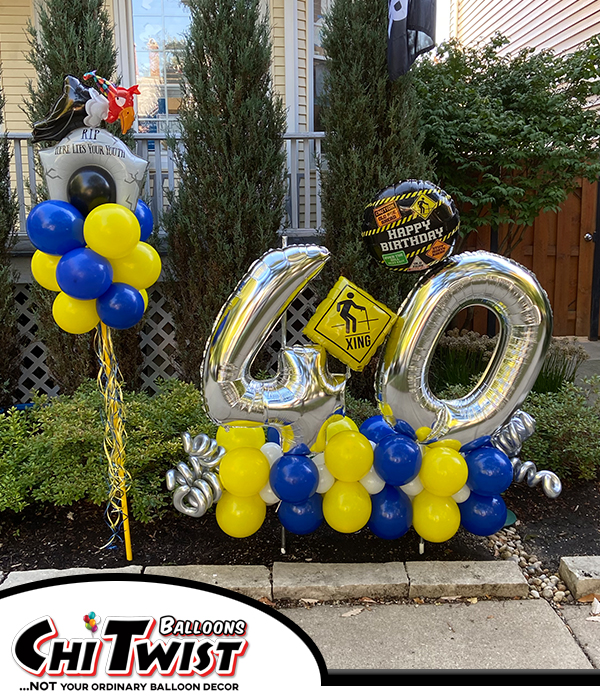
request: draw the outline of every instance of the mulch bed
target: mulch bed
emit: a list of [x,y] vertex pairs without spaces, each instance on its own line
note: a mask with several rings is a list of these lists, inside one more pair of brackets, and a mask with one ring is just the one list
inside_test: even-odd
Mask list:
[[[379,562],[418,560],[493,560],[487,538],[473,536],[462,529],[449,541],[441,544],[427,543],[423,556],[418,551],[419,538],[412,529],[399,540],[387,541],[377,538],[366,528],[352,535],[338,533],[324,524],[312,535],[298,536],[286,532],[286,554],[281,554],[281,529],[274,507],[268,507],[266,520],[259,532],[248,538],[238,540],[227,536],[219,528],[212,512],[197,520],[172,512],[161,520],[150,524],[132,523],[133,564],[144,566],[203,564],[259,564],[270,566],[274,561],[355,562]],[[108,539],[109,531],[103,516],[103,509],[86,503],[79,503],[68,507],[29,507],[20,514],[4,514],[0,521],[0,571],[4,573],[28,569],[87,567],[101,569],[127,565],[124,548],[101,549]],[[600,553],[600,485],[596,482],[577,482],[564,485],[563,494],[556,500],[546,499],[540,487],[530,488],[523,484],[513,484],[504,498],[520,520],[518,530],[527,552],[538,556],[548,568],[556,570],[561,556]]]

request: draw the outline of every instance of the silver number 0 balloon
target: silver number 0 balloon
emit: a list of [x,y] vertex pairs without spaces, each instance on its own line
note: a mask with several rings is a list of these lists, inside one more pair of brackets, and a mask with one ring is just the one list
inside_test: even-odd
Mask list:
[[[428,440],[450,435],[464,443],[492,432],[507,421],[515,410],[520,407],[534,383],[543,362],[552,332],[552,312],[547,296],[532,273],[517,263],[501,256],[481,251],[457,255],[423,277],[411,292],[399,310],[399,319],[388,339],[380,364],[376,387],[378,403],[383,414],[395,419],[402,418],[415,427],[433,426]],[[500,333],[493,357],[474,389],[461,399],[444,401],[435,396],[429,388],[428,374],[435,347],[448,322],[461,310],[472,305],[481,305],[493,311],[500,321]]]
[[277,427],[290,444],[313,444],[324,421],[343,405],[345,377],[328,373],[326,351],[320,346],[300,345],[285,347],[280,351],[278,375],[273,379],[259,380],[252,377],[250,369],[258,352],[279,319],[296,296],[323,267],[329,256],[328,249],[314,245],[297,245],[269,251],[254,263],[233,294],[219,313],[206,347],[203,364],[204,399],[208,414],[215,423],[225,425],[245,420]]

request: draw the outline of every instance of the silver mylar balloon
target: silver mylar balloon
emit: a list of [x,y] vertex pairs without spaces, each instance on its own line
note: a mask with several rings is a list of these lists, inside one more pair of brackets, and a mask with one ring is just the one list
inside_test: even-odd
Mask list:
[[259,381],[251,376],[250,368],[258,352],[281,316],[296,296],[323,267],[329,256],[328,249],[314,245],[297,245],[269,251],[253,264],[219,314],[206,347],[202,369],[205,406],[208,414],[215,423],[225,425],[246,419],[281,429],[288,425],[293,433],[293,442],[312,445],[324,421],[343,404],[345,376],[331,374],[327,367],[325,350],[319,346],[301,346],[285,347],[280,351],[277,377]]
[[492,437],[492,444],[498,449],[504,451],[511,460],[514,481],[519,483],[526,479],[528,486],[534,487],[541,483],[545,495],[550,498],[557,498],[562,491],[562,484],[560,478],[553,472],[549,470],[538,471],[535,463],[529,461],[523,462],[518,458],[523,442],[533,435],[536,423],[534,418],[522,410],[518,410],[513,414],[508,422],[494,433]]
[[173,504],[178,511],[192,517],[201,517],[212,505],[220,500],[222,493],[222,488],[217,472],[219,463],[225,452],[223,448],[217,445],[216,441],[203,434],[196,436],[193,440],[188,432],[182,434],[182,439],[184,450],[187,454],[191,467],[183,462],[179,462],[176,469],[169,470],[166,475],[166,483],[168,491],[173,491]]
[[[379,406],[385,416],[391,410],[394,419],[406,419],[413,427],[434,426],[427,440],[450,436],[465,443],[481,436],[490,434],[505,422],[522,403],[533,385],[541,368],[552,333],[552,311],[546,294],[530,271],[512,260],[487,252],[479,251],[455,256],[422,277],[398,311],[399,318],[388,339],[380,365],[376,388]],[[441,400],[431,392],[428,381],[429,368],[437,342],[450,320],[463,309],[474,305],[484,306],[495,313],[500,322],[500,333],[494,354],[476,387],[464,397],[454,400]]]

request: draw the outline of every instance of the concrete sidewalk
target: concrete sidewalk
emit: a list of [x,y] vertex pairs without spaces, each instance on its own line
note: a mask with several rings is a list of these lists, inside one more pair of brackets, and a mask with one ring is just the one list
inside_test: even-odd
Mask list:
[[584,621],[591,608],[569,608],[572,633],[550,604],[542,600],[480,601],[476,603],[376,605],[344,606],[322,605],[308,609],[300,608],[281,611],[299,626],[314,640],[330,670],[416,670],[427,669],[460,670],[474,669],[485,670],[549,669],[556,670],[594,670],[600,665],[600,624]]
[[[392,562],[385,564],[332,564],[275,562],[273,567],[207,565],[145,567],[131,566],[108,570],[77,569],[16,571],[3,578],[0,591],[29,582],[59,577],[96,573],[147,574],[198,581],[233,590],[273,606],[306,631],[320,649],[330,670],[458,670],[539,669],[591,671],[600,668],[600,620],[589,620],[592,604],[552,605],[545,600],[528,598],[528,585],[517,562],[497,560],[484,562]],[[600,592],[600,557],[564,557],[565,577],[576,596]]]

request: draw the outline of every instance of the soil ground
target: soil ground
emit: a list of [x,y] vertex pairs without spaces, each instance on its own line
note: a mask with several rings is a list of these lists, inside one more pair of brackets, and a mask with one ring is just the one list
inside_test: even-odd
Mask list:
[[[275,561],[306,561],[343,563],[424,560],[493,560],[487,538],[472,535],[461,529],[448,543],[426,543],[424,555],[419,555],[417,534],[412,529],[400,540],[388,541],[377,538],[366,528],[352,535],[340,534],[324,524],[313,534],[300,537],[286,532],[286,554],[281,554],[281,528],[274,507],[268,507],[265,523],[255,535],[244,539],[230,538],[219,529],[212,511],[199,520],[173,512],[161,520],[147,525],[133,521],[131,527],[134,559],[132,563],[142,566],[204,564],[259,564],[270,566]],[[79,503],[69,507],[29,507],[20,514],[5,514],[0,520],[0,571],[4,573],[29,569],[86,567],[102,569],[127,565],[123,545],[110,549],[101,549],[108,539],[110,532],[104,520],[103,509],[86,503]],[[550,569],[557,570],[561,556],[595,554],[600,553],[600,484],[596,482],[578,482],[564,485],[562,495],[553,501],[545,497],[540,487],[530,488],[523,484],[513,484],[504,496],[507,504],[519,520],[518,530],[527,552],[536,555]]]

